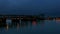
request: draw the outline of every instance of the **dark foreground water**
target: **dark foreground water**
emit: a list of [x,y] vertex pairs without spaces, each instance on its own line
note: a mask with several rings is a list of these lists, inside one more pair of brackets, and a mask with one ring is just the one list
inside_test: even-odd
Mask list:
[[60,33],[60,21],[58,20],[54,21],[56,20],[46,20],[42,21],[36,21],[38,22],[34,21],[30,22],[32,21],[25,21],[27,22],[21,21],[21,24],[13,25],[4,27],[0,27],[0,34],[56,34]]

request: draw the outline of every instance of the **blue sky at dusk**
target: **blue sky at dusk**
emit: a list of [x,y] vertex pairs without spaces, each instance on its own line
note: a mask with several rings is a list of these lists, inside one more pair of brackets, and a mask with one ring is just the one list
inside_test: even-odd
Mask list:
[[31,15],[36,15],[42,13],[48,15],[59,15],[60,13],[60,0],[0,0],[0,14],[18,14],[22,15],[20,14]]

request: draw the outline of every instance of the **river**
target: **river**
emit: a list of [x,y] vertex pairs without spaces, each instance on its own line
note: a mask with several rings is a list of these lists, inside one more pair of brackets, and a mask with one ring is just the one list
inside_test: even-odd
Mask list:
[[58,34],[60,31],[60,20],[43,20],[45,21],[40,20],[38,21],[21,21],[21,24],[13,25],[9,27],[9,26],[4,27],[0,27],[0,34],[34,34],[32,33],[37,34],[43,34],[47,33],[50,34],[51,32],[51,34],[55,33],[53,34]]

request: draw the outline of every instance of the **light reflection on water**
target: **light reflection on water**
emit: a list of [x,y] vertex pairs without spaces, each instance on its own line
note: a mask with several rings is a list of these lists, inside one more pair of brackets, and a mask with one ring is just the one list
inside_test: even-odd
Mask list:
[[12,33],[21,32],[60,32],[60,23],[59,25],[60,21],[58,20],[54,21],[56,20],[45,20],[43,21],[21,21],[21,23],[19,25],[18,23],[16,24],[8,25],[8,24],[4,27],[0,27],[0,32],[14,32]]

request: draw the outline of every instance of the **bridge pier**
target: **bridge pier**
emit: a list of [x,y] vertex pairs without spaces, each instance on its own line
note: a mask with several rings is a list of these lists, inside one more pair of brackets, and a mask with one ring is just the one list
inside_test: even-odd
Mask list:
[[15,24],[20,23],[20,18],[12,18],[11,21],[12,19],[12,24]]
[[6,18],[0,18],[0,26],[5,26],[6,24]]
[[0,18],[0,22],[6,23],[6,18]]

